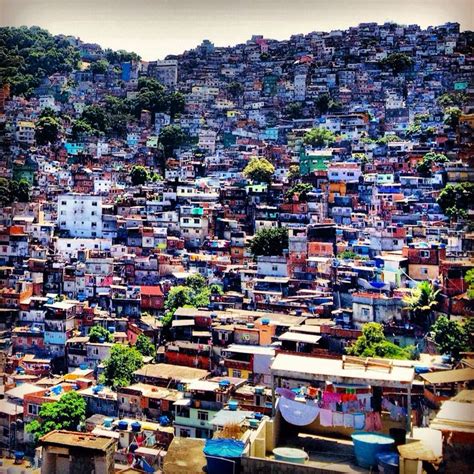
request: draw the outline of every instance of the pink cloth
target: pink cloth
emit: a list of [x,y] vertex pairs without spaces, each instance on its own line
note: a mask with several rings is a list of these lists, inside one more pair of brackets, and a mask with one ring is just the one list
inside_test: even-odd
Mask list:
[[382,430],[382,426],[381,417],[379,412],[370,412],[366,414],[365,430],[368,431],[380,431]]
[[333,403],[333,402],[337,403],[341,401],[341,394],[337,393],[329,392],[325,391],[323,394],[323,401],[327,403]]
[[381,416],[379,412],[374,412],[374,427],[375,431],[382,431],[382,425]]
[[321,426],[330,427],[328,426],[333,426],[333,421],[332,410],[322,409],[320,411],[320,422]]
[[374,431],[374,414],[373,412],[369,412],[366,414],[365,421],[365,431]]

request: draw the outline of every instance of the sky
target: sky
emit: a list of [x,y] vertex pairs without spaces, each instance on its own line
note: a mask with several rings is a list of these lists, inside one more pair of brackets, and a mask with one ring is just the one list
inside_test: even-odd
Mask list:
[[238,0],[0,0],[0,26],[38,25],[55,34],[66,34],[80,37],[83,41],[97,43],[104,47],[134,51],[141,55],[144,60],[162,59],[168,54],[177,54],[197,46],[204,39],[209,39],[218,46],[233,45],[244,42],[256,33],[278,40],[289,38],[293,34],[346,28],[364,22],[377,22],[394,21],[401,24],[418,24],[423,27],[453,21],[460,22],[462,30],[474,30],[474,0]]

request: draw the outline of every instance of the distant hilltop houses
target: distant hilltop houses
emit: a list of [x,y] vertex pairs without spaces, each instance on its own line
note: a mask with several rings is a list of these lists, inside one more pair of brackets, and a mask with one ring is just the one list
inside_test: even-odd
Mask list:
[[136,53],[106,49],[70,36],[53,36],[39,28],[0,28],[0,53],[10,65],[0,78],[0,356],[3,396],[0,402],[2,465],[48,473],[100,473],[127,472],[207,473],[309,472],[337,461],[342,470],[397,469],[383,472],[421,472],[429,464],[446,472],[470,472],[474,424],[468,405],[473,398],[474,235],[472,34],[453,23],[423,29],[416,25],[364,23],[350,29],[295,35],[283,42],[256,35],[243,44],[219,48],[207,39],[192,50],[157,61],[143,61]]

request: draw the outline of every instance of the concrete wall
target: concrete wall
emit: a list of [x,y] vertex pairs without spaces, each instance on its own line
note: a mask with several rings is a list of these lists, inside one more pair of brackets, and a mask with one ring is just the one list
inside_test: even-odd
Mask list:
[[313,466],[305,465],[300,465],[292,463],[288,463],[279,461],[275,461],[271,459],[266,459],[250,457],[243,457],[241,461],[241,474],[329,474],[335,472],[332,470],[320,469]]

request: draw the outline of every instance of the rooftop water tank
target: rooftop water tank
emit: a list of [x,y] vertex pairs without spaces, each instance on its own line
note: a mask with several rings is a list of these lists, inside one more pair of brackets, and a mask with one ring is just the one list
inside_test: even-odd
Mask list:
[[105,418],[104,421],[104,427],[109,428],[113,427],[112,426],[113,418]]
[[229,410],[234,411],[236,411],[238,407],[238,402],[234,400],[230,400],[228,404]]
[[137,422],[133,422],[132,424],[131,422],[131,428],[133,432],[140,432],[141,430],[141,423]]
[[128,422],[123,420],[122,420],[118,422],[118,429],[121,430],[127,430],[128,428]]

